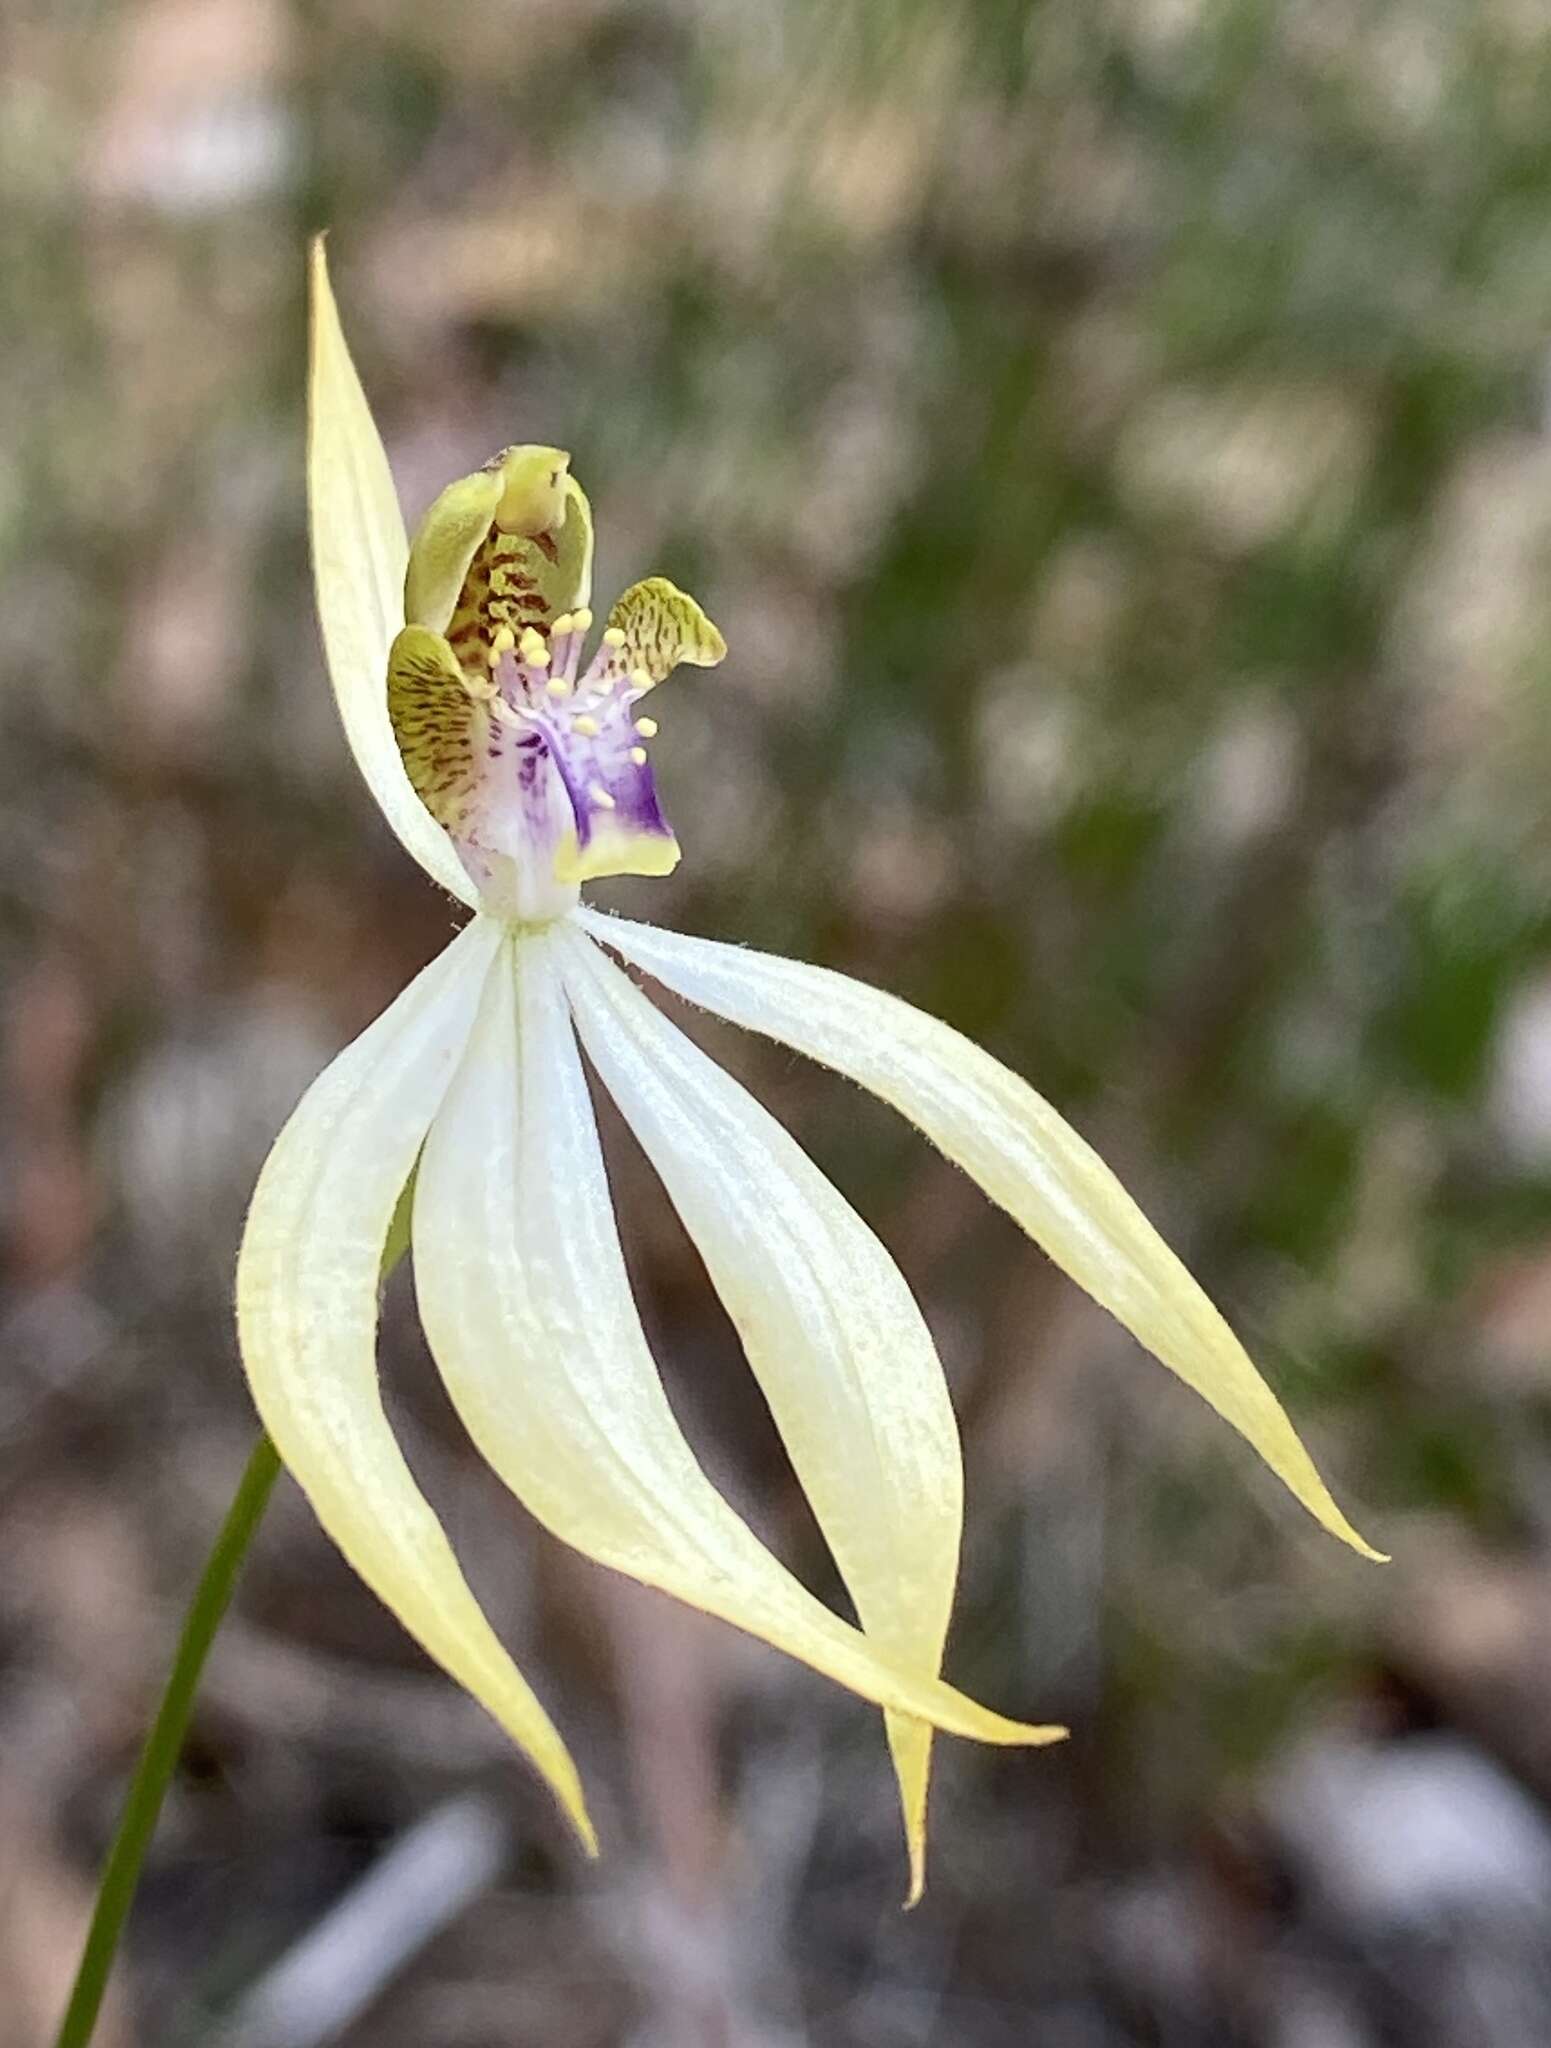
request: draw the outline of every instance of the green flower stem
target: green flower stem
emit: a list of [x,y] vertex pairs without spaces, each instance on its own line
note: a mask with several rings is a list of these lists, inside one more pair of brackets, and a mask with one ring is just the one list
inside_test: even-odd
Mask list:
[[94,1912],[69,2003],[56,2039],[56,2048],[88,2048],[109,1974],[171,1775],[180,1755],[204,1661],[230,1600],[242,1564],[280,1469],[279,1456],[265,1434],[253,1451],[188,1610],[168,1681],[139,1759],[101,1877]]

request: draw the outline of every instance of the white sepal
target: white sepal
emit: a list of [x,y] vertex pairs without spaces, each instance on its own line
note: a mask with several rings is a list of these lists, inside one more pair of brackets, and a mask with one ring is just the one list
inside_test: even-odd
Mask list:
[[[940,1668],[957,1574],[962,1527],[962,1461],[955,1418],[936,1348],[902,1274],[875,1235],[774,1118],[677,1028],[580,932],[559,934],[566,986],[586,1051],[661,1178],[744,1345],[799,1478],[871,1640],[910,1668],[934,1676]],[[921,1894],[931,1730],[919,1721],[891,1714],[889,1727],[911,1853],[911,1901]]]
[[936,1679],[904,1668],[807,1592],[760,1543],[707,1480],[677,1425],[644,1338],[626,1275],[596,1126],[560,977],[553,933],[527,932],[513,937],[514,977],[492,975],[467,1053],[421,1157],[413,1217],[414,1258],[424,1327],[454,1403],[487,1461],[545,1526],[586,1555],[745,1629],[871,1699],[966,1736],[1003,1744],[1051,1741],[1064,1731],[1026,1727],[989,1712]]
[[690,1002],[777,1040],[849,1077],[891,1103],[1005,1208],[1062,1268],[1242,1434],[1318,1521],[1365,1556],[1379,1558],[1336,1505],[1279,1403],[1216,1308],[1096,1153],[1029,1085],[955,1030],[894,997],[834,971],[584,911],[579,919],[597,938]]
[[403,588],[408,552],[405,529],[388,462],[344,337],[329,282],[324,242],[319,236],[312,248],[307,458],[309,513],[317,608],[331,683],[352,754],[381,811],[404,846],[438,884],[472,907],[478,896],[446,833],[431,816],[408,780],[388,715],[387,677],[390,646],[404,619]]
[[595,1844],[575,1767],[550,1721],[491,1630],[465,1582],[437,1518],[414,1482],[381,1407],[375,1355],[380,1265],[394,1209],[463,1050],[503,934],[498,924],[477,918],[314,1083],[282,1132],[262,1170],[238,1261],[237,1298],[242,1354],[258,1410],[283,1460],[346,1559],[436,1660],[489,1711],[534,1760],[590,1850]]

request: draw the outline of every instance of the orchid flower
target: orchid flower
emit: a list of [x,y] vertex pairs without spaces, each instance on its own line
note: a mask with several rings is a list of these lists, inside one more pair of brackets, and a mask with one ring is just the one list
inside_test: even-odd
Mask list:
[[[405,1626],[530,1756],[589,1848],[595,1843],[576,1769],[547,1715],[483,1617],[384,1417],[374,1362],[379,1289],[390,1232],[406,1199],[419,1309],[436,1365],[474,1444],[544,1527],[585,1555],[748,1631],[884,1708],[916,1896],[922,1885],[929,1758],[935,1729],[999,1744],[1045,1744],[1065,1731],[1005,1719],[950,1687],[940,1675],[960,1552],[961,1452],[943,1371],[925,1322],[890,1254],[772,1116],[660,1012],[616,959],[693,1003],[845,1073],[901,1110],[1151,1351],[1232,1423],[1323,1525],[1367,1556],[1275,1399],[1216,1310],[1094,1152],[1028,1085],[947,1026],[838,973],[604,916],[581,905],[581,885],[599,876],[667,874],[679,852],[656,798],[642,701],[678,665],[720,662],[725,644],[698,604],[661,577],[636,584],[615,603],[589,656],[592,517],[562,450],[513,446],[441,493],[408,544],[387,461],[349,354],[319,244],[313,254],[308,473],[317,598],[329,672],[354,758],[388,821],[431,878],[474,913],[445,950],[312,1086],[279,1137],[254,1193],[237,1285],[242,1353],[261,1418],[329,1536]],[[578,1041],[648,1155],[727,1308],[862,1624],[853,1628],[800,1585],[712,1488],[676,1424],[632,1300]]]

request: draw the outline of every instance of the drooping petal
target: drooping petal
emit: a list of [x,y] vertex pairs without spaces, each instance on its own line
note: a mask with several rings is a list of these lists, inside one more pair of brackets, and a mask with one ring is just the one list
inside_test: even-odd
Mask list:
[[468,1050],[425,1145],[414,1204],[413,1251],[423,1324],[454,1403],[489,1463],[542,1523],[584,1554],[752,1632],[873,1700],[960,1734],[1002,1744],[1052,1741],[1063,1731],[1023,1726],[985,1710],[940,1681],[902,1668],[807,1592],[763,1547],[706,1479],[677,1425],[643,1336],[623,1263],[599,1141],[550,934],[529,932],[512,939],[513,975],[492,975]]
[[[940,1667],[956,1579],[962,1524],[962,1464],[956,1422],[936,1348],[903,1277],[873,1233],[777,1121],[677,1028],[582,933],[559,934],[566,986],[587,1053],[658,1171],[744,1344],[806,1494],[871,1639],[911,1669],[934,1676]],[[931,1730],[920,1721],[891,1714],[889,1724],[910,1849],[912,1903],[922,1890]]]
[[901,1111],[1020,1223],[1057,1263],[1242,1434],[1322,1526],[1367,1557],[1383,1559],[1352,1527],[1329,1493],[1282,1408],[1217,1310],[1095,1152],[1026,1083],[953,1029],[899,1000],[831,970],[583,911],[581,920],[600,940],[677,993],[728,1020],[765,1034],[859,1082]]
[[436,1660],[478,1699],[533,1759],[590,1851],[596,1846],[575,1767],[550,1721],[491,1630],[464,1580],[439,1523],[414,1482],[382,1410],[375,1359],[379,1272],[396,1204],[466,1041],[503,934],[493,921],[478,918],[313,1085],[277,1140],[255,1192],[240,1255],[237,1289],[241,1350],[256,1404],[281,1456],[344,1556]]
[[307,467],[312,551],[317,606],[329,673],[349,745],[374,798],[400,841],[436,882],[470,906],[476,892],[446,836],[415,794],[401,760],[388,713],[385,682],[390,644],[402,620],[402,590],[408,546],[387,460],[345,341],[329,282],[322,237],[312,243]]

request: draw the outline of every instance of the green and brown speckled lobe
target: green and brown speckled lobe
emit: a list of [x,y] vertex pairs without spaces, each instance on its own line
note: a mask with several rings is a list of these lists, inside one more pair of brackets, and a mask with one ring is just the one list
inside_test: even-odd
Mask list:
[[617,600],[608,617],[605,629],[619,629],[626,637],[611,665],[620,674],[644,670],[653,684],[663,681],[680,663],[713,667],[725,657],[726,645],[722,635],[695,600],[664,577],[655,576],[634,584]]
[[433,817],[448,831],[458,835],[466,826],[477,802],[480,775],[491,748],[500,746],[489,706],[496,694],[486,671],[482,690],[473,687],[445,639],[423,626],[409,625],[397,635],[390,654],[387,686],[389,715],[409,780]]

